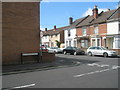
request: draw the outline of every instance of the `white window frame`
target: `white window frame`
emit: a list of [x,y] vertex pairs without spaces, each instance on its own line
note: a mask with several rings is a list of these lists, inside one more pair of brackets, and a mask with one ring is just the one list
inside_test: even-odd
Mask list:
[[82,35],[85,36],[86,36],[87,32],[86,29],[87,31],[86,27],[82,27]]

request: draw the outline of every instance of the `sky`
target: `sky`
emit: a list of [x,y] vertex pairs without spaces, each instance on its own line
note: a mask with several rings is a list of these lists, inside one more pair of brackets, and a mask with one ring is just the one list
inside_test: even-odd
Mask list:
[[53,29],[53,28],[55,24],[57,28],[62,27],[69,25],[69,17],[73,17],[73,21],[80,18],[84,17],[88,15],[91,15],[92,14],[92,10],[96,4],[98,6],[99,14],[102,11],[107,11],[108,9],[112,10],[117,8],[118,6],[118,2],[41,2],[40,5],[40,26],[41,30],[44,30],[44,28]]

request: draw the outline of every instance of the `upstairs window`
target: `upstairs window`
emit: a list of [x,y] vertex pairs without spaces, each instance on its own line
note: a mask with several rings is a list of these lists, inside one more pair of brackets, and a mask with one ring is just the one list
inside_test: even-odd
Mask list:
[[71,33],[69,29],[68,31],[68,37],[72,36],[71,35]]
[[85,36],[86,34],[86,27],[82,27],[82,35]]
[[98,25],[95,25],[94,28],[94,32],[92,33],[97,34],[98,34]]

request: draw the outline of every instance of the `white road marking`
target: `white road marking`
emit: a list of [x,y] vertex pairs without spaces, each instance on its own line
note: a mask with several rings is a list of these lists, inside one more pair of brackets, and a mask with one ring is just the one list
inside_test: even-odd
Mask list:
[[90,64],[86,64],[89,66],[93,66],[102,67],[109,67],[111,65],[104,64],[98,65],[100,64],[94,63]]
[[87,75],[98,73],[104,72],[117,69],[120,68],[120,66],[114,65],[113,64],[112,68],[108,69],[110,68],[106,69],[105,69],[98,71],[91,72],[78,75],[72,76],[75,77],[81,77]]
[[28,85],[21,86],[15,87],[11,88],[13,89],[24,88],[28,87],[35,86],[35,84],[30,84]]

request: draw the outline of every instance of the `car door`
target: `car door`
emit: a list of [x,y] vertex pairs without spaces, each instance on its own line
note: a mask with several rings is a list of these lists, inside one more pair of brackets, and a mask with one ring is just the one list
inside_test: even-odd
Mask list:
[[96,47],[96,55],[102,55],[102,49],[100,47]]
[[70,51],[70,47],[68,47],[65,49],[66,53],[69,53]]
[[93,55],[96,55],[96,49],[97,51],[96,47],[92,47],[92,49],[90,49],[90,53],[91,51]]

